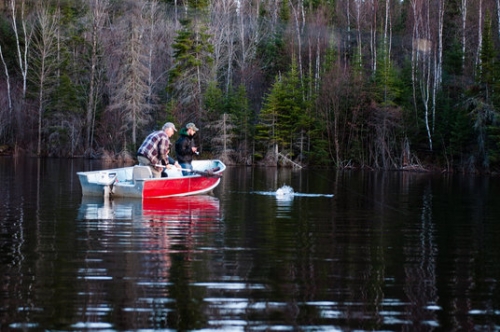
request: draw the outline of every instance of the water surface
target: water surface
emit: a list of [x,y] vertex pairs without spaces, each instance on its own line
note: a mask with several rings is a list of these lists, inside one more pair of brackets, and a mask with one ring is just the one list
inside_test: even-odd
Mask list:
[[[80,160],[48,160],[0,158],[0,267],[2,274],[0,297],[0,330],[91,330],[114,331],[152,329],[194,331],[224,330],[232,331],[401,331],[500,330],[500,180],[495,177],[389,172],[338,172],[331,170],[293,170],[229,167],[213,195],[149,201],[82,197],[76,171],[116,167]],[[290,185],[295,194],[277,197],[276,190]]]

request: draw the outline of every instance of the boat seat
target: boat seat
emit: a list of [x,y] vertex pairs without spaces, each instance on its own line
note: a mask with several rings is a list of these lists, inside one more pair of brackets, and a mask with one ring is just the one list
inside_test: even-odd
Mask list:
[[132,176],[134,182],[138,181],[139,180],[143,180],[148,178],[152,178],[152,172],[149,166],[134,166]]

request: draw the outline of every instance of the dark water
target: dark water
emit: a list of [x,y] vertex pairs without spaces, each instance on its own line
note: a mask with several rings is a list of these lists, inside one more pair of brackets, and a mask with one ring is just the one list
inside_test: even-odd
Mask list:
[[[0,158],[0,268],[2,272],[0,294],[0,330],[54,331],[83,330],[116,331],[158,330],[173,331],[500,331],[500,178],[493,177],[437,175],[390,172],[338,172],[330,170],[305,170],[301,171],[229,167],[214,195],[143,203],[139,200],[82,199],[76,171],[102,168],[97,162]],[[274,193],[284,185],[292,186],[297,195],[279,200]]]

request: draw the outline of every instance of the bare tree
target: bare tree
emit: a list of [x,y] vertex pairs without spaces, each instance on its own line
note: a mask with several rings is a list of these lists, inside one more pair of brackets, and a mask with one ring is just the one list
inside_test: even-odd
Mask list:
[[[147,23],[143,19],[140,3],[130,2],[129,11],[129,15],[125,16],[121,27],[115,37],[119,39],[123,47],[116,50],[113,57],[114,61],[118,62],[117,72],[110,86],[111,102],[108,110],[120,117],[121,127],[117,131],[122,141],[122,146],[123,150],[127,150],[127,141],[131,142],[131,147],[135,149],[137,142],[137,129],[149,121],[151,108],[150,99],[152,97],[151,90],[151,60],[150,53],[152,50],[145,45],[145,27],[149,27]],[[129,141],[127,136],[130,132],[131,138]]]
[[[173,9],[167,6],[160,4],[158,0],[143,1],[141,21],[144,27],[143,40],[145,58],[144,60],[147,67],[148,75],[147,81],[148,89],[146,100],[148,106],[143,110],[150,113],[154,120],[164,121],[163,107],[161,97],[164,93],[165,86],[167,85],[168,71],[171,65],[172,57],[172,47],[173,39],[178,21],[170,19],[170,13]],[[148,131],[152,128],[143,127]]]
[[227,94],[232,82],[233,74],[233,66],[236,50],[235,43],[236,35],[235,37],[236,26],[235,22],[237,7],[237,3],[233,0],[213,1],[210,9],[211,15],[209,35],[210,34],[213,47],[213,64],[210,76],[212,81],[218,81],[218,75],[224,74],[221,80],[225,81],[224,86]]
[[31,61],[33,64],[34,82],[37,86],[38,90],[38,96],[37,100],[38,108],[38,143],[37,154],[41,156],[42,126],[42,121],[45,103],[45,90],[48,84],[51,74],[55,71],[57,64],[56,60],[57,52],[57,37],[58,23],[56,17],[50,14],[44,6],[43,2],[39,2],[36,11],[36,20],[35,25],[32,51],[31,56]]
[[158,26],[160,12],[159,8],[159,4],[157,0],[151,0],[144,5],[142,12],[142,20],[147,24],[144,38],[149,38],[146,42],[147,48],[147,70],[148,74],[147,81],[148,90],[146,99],[151,108],[154,108],[154,104],[156,101],[156,97],[154,93],[154,87],[155,79],[153,76],[153,69],[155,50],[156,46],[155,39],[156,30]]
[[97,79],[99,71],[98,67],[99,57],[99,39],[100,31],[107,17],[109,6],[109,0],[90,0],[92,11],[90,45],[91,43],[90,60],[89,84],[87,97],[88,99],[86,109],[86,120],[87,132],[85,146],[87,150],[91,148],[94,134],[94,118],[97,102],[96,93],[98,90],[97,85],[98,80]]
[[256,57],[258,44],[264,35],[259,26],[258,19],[258,14],[260,10],[261,2],[259,1],[243,1],[237,0],[237,11],[238,23],[234,30],[237,35],[237,49],[235,56],[235,61],[242,74],[242,79],[244,84],[252,78],[247,73],[247,69]]

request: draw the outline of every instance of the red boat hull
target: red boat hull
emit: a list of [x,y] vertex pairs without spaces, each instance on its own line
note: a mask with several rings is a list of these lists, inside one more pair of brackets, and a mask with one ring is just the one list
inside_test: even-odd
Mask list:
[[178,178],[170,180],[154,179],[144,181],[143,190],[143,199],[152,198],[160,198],[176,196],[194,195],[209,192],[215,188],[220,182],[220,177],[212,177],[194,176],[192,177],[188,177]]

